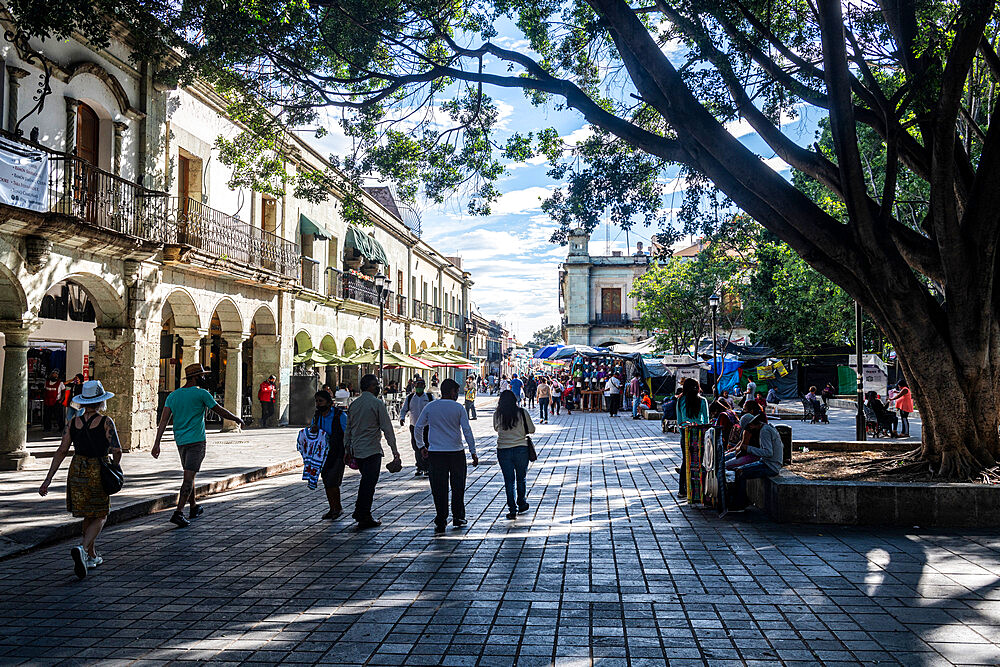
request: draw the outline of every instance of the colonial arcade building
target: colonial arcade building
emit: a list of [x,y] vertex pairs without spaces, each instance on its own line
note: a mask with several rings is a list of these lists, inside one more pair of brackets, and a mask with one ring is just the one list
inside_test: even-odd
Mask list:
[[[255,388],[270,374],[279,378],[277,415],[287,415],[292,373],[321,373],[321,379],[357,383],[358,368],[320,370],[293,365],[293,355],[312,347],[344,355],[361,348],[376,348],[379,340],[379,301],[373,278],[378,271],[388,278],[384,334],[385,348],[409,353],[438,344],[464,352],[471,278],[458,259],[441,253],[420,239],[419,222],[385,187],[366,188],[363,203],[370,225],[359,227],[345,222],[336,191],[322,205],[300,200],[289,190],[278,196],[227,187],[232,172],[220,162],[213,142],[219,136],[233,136],[241,129],[226,117],[223,101],[206,85],[169,89],[158,85],[154,67],[133,65],[124,41],[97,52],[80,41],[15,41],[2,43],[0,117],[0,185],[0,469],[17,469],[31,460],[25,445],[29,428],[40,426],[43,379],[54,369],[64,379],[79,373],[99,380],[118,396],[107,406],[127,450],[151,446],[158,412],[166,395],[182,381],[181,368],[197,361],[211,369],[212,389],[228,408],[259,419]],[[328,167],[315,148],[294,137],[285,158],[287,171]]]

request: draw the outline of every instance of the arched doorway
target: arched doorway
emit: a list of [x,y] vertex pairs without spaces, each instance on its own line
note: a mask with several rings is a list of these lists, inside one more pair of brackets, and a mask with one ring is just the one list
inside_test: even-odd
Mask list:
[[201,322],[193,297],[185,290],[177,288],[170,292],[165,300],[161,310],[161,324],[159,348],[159,379],[157,401],[157,415],[161,413],[167,394],[183,385],[183,368],[188,364],[201,363],[201,352],[202,340],[206,332]]
[[[325,378],[324,382],[328,385],[335,391],[339,380],[339,366],[326,366],[321,375]],[[326,334],[320,342],[320,349],[326,352],[337,354],[337,345],[335,340],[330,334]]]
[[[356,365],[348,365],[340,367],[340,371],[341,381],[347,384],[352,393],[357,391],[360,378],[360,366]],[[347,337],[341,347],[341,354],[346,357],[351,355],[357,351],[357,342],[351,337]]]
[[280,352],[276,335],[276,318],[269,307],[262,305],[256,310],[251,321],[249,339],[243,344],[244,356],[244,391],[247,398],[246,402],[251,406],[250,416],[253,424],[261,424],[261,405],[257,398],[257,391],[266,378],[273,374],[278,382],[274,420],[281,420],[283,412],[282,405],[288,406],[287,394],[289,387],[284,386],[280,374]]
[[[244,332],[244,326],[238,308],[230,298],[222,298],[215,307],[209,325],[209,335],[207,348],[203,354],[204,364],[209,373],[206,380],[205,388],[212,392],[217,401],[232,412],[241,416],[248,413],[244,393],[242,352],[244,342],[248,337]],[[223,431],[236,430],[236,423],[225,421],[223,425]],[[219,420],[211,411],[206,418],[209,422]]]

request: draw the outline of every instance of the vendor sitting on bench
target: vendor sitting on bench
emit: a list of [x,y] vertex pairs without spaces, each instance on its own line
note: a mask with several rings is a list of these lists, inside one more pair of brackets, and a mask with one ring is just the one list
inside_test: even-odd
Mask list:
[[783,444],[779,434],[773,426],[765,422],[762,414],[745,414],[740,421],[742,436],[739,445],[725,455],[726,469],[736,471],[736,490],[731,509],[738,510],[745,508],[749,501],[746,492],[746,482],[750,479],[775,476],[781,470],[783,459]]

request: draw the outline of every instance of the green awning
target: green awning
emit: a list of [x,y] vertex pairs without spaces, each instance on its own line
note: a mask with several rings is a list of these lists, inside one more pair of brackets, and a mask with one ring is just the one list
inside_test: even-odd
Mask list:
[[368,261],[386,266],[389,264],[386,254],[380,243],[368,234],[353,226],[349,226],[347,230],[345,241],[345,250],[353,249]]
[[302,235],[313,234],[317,239],[324,240],[331,238],[331,234],[322,226],[316,223],[306,216],[300,213],[300,230]]

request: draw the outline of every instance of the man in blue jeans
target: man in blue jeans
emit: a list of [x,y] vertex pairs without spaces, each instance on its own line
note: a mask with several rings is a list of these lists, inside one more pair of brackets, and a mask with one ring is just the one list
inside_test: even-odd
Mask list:
[[773,426],[765,422],[762,414],[745,414],[740,421],[743,435],[738,449],[726,455],[726,467],[736,472],[736,493],[732,510],[743,509],[749,502],[746,491],[746,481],[752,479],[778,475],[783,463],[783,446],[780,435]]
[[642,394],[642,390],[641,373],[637,371],[631,380],[629,385],[629,389],[632,399],[632,419],[640,419],[640,409]]

